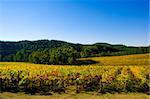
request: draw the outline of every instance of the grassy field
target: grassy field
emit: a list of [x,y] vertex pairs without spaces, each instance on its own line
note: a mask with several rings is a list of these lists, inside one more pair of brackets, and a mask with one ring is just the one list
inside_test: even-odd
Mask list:
[[[138,95],[130,94],[117,94],[115,93],[138,92],[147,93],[149,90],[150,83],[149,76],[150,72],[149,71],[149,67],[150,63],[149,60],[149,56],[150,54],[140,54],[136,55],[116,56],[107,57],[103,57],[83,58],[78,60],[89,62],[87,61],[91,60],[96,62],[92,64],[83,65],[77,66],[79,65],[49,65],[35,64],[20,62],[0,62],[0,85],[1,83],[0,91],[5,92],[0,94],[0,98],[9,95],[15,96],[15,99],[20,97],[27,98],[44,98],[42,97],[49,98],[47,97],[56,98],[73,98],[78,99],[82,98],[93,99],[100,98],[117,99],[115,98],[122,99],[129,98],[129,97],[133,99],[138,99],[137,96],[142,98],[140,99],[148,99],[148,95],[144,94],[136,94]],[[41,92],[48,93],[46,92],[55,93],[51,96],[36,96],[38,95],[33,96],[27,95],[7,93],[9,91],[14,91],[16,88],[15,92],[21,92],[19,91],[28,92],[32,94],[41,93]],[[91,92],[98,93],[100,94],[109,92],[110,93],[114,93],[116,94],[110,95],[100,95],[84,94],[90,91]],[[78,93],[79,94],[70,94],[66,94],[71,92],[76,93]],[[63,95],[55,94],[57,93],[63,93]]]
[[22,93],[10,93],[6,92],[4,93],[0,93],[0,99],[150,99],[150,96],[145,94],[139,93],[135,93],[123,94],[125,93],[119,94],[112,94],[106,93],[108,94],[99,95],[91,93],[87,93],[73,94],[56,94],[58,93],[51,95],[47,96],[41,95],[43,96],[39,95],[30,95]]
[[94,65],[107,66],[130,66],[128,65],[132,66],[130,65],[134,66],[145,65],[147,66],[150,65],[150,60],[149,62],[150,56],[150,54],[136,54],[138,55],[133,54],[135,55],[131,55],[117,56],[113,56],[99,57],[85,58],[79,59],[82,60],[92,60],[97,62],[98,63]]

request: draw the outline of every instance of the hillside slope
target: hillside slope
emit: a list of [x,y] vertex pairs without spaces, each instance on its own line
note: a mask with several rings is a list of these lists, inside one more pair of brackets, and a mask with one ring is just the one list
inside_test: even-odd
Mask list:
[[24,57],[22,56],[27,55],[27,58],[32,53],[38,50],[49,50],[49,49],[61,47],[62,49],[65,48],[72,48],[78,52],[79,54],[78,58],[79,57],[85,57],[102,56],[125,55],[132,54],[136,54],[140,53],[140,54],[149,52],[149,47],[136,47],[121,45],[112,45],[107,43],[103,43],[87,44],[75,44],[62,41],[54,40],[38,40],[36,41],[23,41],[13,42],[7,41],[9,42],[4,41],[0,41],[0,61],[15,61],[14,57],[16,56],[17,52],[21,52],[22,54],[23,55],[19,57]]

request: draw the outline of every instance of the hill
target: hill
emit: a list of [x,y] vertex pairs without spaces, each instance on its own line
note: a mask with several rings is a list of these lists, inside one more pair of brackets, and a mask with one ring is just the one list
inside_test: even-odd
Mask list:
[[[76,58],[83,57],[103,56],[109,56],[120,55],[137,54],[148,53],[149,51],[149,47],[137,47],[121,45],[114,45],[106,43],[85,44],[76,44],[63,41],[53,40],[46,40],[28,41],[27,40],[23,41],[14,42],[8,41],[0,41],[0,61],[29,61],[29,56],[35,52],[37,52],[43,55],[43,53],[49,53],[50,48],[51,49],[55,50],[50,52],[56,53],[55,54],[55,56],[58,55],[57,53],[61,54],[63,57],[62,53],[62,49],[64,49],[64,55],[65,53],[67,58],[67,56],[69,57],[71,55],[66,54],[67,52],[70,48],[72,49],[71,52],[76,52],[73,54],[76,54]],[[57,52],[55,52],[56,50],[57,48]],[[40,52],[45,51],[42,53]],[[74,59],[69,59],[72,60]]]

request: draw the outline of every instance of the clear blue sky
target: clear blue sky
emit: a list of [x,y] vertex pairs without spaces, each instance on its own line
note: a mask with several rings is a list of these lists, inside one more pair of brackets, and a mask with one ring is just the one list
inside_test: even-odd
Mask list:
[[105,42],[113,44],[122,44],[138,46],[149,45],[148,38],[148,32],[149,34],[148,28],[149,8],[149,4],[148,0],[0,0],[0,40],[10,41],[29,40],[47,39],[52,40],[50,39],[62,40],[75,43],[84,43],[82,44],[101,42]]

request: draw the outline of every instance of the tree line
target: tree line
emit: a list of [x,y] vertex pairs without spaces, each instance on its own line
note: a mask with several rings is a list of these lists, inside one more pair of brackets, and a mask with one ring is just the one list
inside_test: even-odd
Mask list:
[[12,42],[8,42],[0,41],[0,61],[11,61],[26,62],[30,62],[40,64],[76,64],[77,57],[78,58],[85,57],[104,56],[124,55],[135,54],[149,53],[149,46],[145,47],[134,47],[130,46],[130,47],[123,45],[113,45],[106,43],[98,43],[89,45],[77,44],[70,43],[62,41],[52,40],[51,41],[47,40],[39,40],[37,41],[26,41]]

